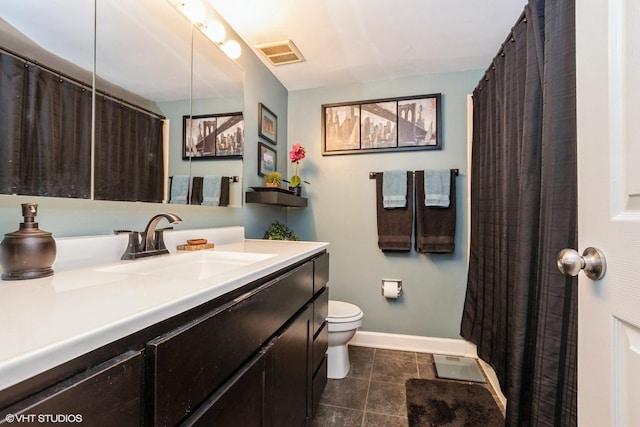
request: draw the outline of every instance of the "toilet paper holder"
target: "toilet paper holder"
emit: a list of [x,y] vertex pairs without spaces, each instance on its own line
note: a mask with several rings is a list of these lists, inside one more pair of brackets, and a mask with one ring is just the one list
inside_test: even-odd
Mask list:
[[[397,298],[401,296],[402,290],[402,280],[396,279],[382,279],[381,284],[381,295],[387,298]],[[393,290],[393,295],[389,295],[389,290]],[[387,292],[384,291],[387,290]]]

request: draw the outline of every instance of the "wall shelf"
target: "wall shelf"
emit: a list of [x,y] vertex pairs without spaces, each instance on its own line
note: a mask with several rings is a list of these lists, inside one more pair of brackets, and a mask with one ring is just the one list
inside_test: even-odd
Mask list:
[[283,191],[274,190],[272,191],[247,191],[245,194],[245,199],[246,203],[257,203],[293,207],[307,207],[308,200],[303,197],[294,195]]

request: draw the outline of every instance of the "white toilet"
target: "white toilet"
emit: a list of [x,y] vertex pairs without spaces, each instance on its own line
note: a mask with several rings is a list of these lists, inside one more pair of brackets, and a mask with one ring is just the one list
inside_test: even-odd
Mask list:
[[341,379],[345,377],[349,371],[350,367],[347,344],[355,334],[356,330],[362,325],[363,312],[358,306],[348,303],[340,301],[329,300],[328,305],[328,313],[327,322],[328,328],[327,377],[331,379]]

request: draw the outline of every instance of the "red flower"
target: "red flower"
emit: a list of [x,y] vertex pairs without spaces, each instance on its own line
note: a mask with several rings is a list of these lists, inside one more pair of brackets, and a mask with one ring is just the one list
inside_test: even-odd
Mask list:
[[294,144],[291,151],[289,153],[289,157],[291,161],[291,162],[296,163],[305,158],[305,151],[304,147],[300,144]]

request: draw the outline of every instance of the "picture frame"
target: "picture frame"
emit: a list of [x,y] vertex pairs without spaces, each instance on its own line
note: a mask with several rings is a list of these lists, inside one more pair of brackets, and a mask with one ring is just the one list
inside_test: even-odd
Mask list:
[[403,97],[368,100],[322,105],[322,155],[356,154],[378,152],[416,150],[442,150],[441,129],[441,93]]
[[244,153],[244,120],[242,111],[232,113],[212,114],[192,116],[188,115],[183,115],[183,131],[182,154],[183,160],[207,160],[237,158],[242,158]]
[[271,173],[277,171],[277,153],[275,149],[261,142],[258,142],[258,175],[262,177],[266,174]]
[[272,144],[277,145],[277,115],[275,114],[268,108],[262,103],[259,103],[259,127],[258,134],[259,136]]

